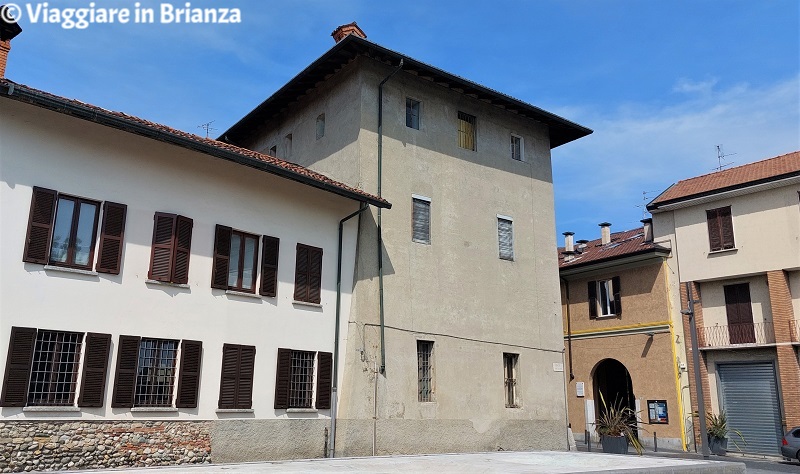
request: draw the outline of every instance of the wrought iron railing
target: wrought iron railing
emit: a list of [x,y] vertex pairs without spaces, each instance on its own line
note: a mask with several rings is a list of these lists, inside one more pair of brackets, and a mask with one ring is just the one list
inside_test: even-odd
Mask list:
[[776,342],[772,322],[763,322],[761,323],[747,323],[719,326],[712,326],[703,328],[703,333],[700,339],[700,345],[706,347],[731,346],[745,344],[768,344]]
[[789,321],[790,329],[790,336],[792,342],[800,342],[800,320],[796,319]]

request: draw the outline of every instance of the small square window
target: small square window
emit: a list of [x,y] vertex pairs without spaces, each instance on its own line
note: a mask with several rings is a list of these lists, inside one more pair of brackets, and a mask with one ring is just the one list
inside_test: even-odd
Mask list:
[[431,242],[430,228],[431,206],[431,201],[427,198],[414,196],[412,199],[412,241],[417,243],[430,244]]
[[316,139],[320,139],[324,137],[325,133],[325,114],[323,113],[318,116],[316,120]]
[[420,102],[416,100],[410,98],[406,98],[406,127],[420,130]]
[[524,161],[524,148],[523,141],[522,137],[512,134],[511,137],[511,158],[518,161]]
[[458,112],[458,138],[460,147],[469,150],[476,151],[476,117],[462,112]]
[[421,402],[429,402],[433,401],[433,366],[432,361],[433,341],[420,341],[417,344],[418,372],[418,400]]
[[519,355],[511,353],[503,353],[504,377],[505,399],[505,406],[508,408],[515,408],[519,407],[519,402],[516,389],[517,385],[517,367]]

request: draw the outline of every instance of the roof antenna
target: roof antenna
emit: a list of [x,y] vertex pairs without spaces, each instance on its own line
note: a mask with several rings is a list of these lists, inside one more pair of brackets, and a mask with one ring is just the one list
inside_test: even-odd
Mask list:
[[209,138],[209,132],[213,130],[218,130],[215,128],[211,127],[211,124],[215,121],[213,120],[211,121],[197,126],[199,127],[197,128],[201,128],[205,130],[206,134],[206,138]]
[[728,156],[736,155],[737,153],[724,154],[722,144],[719,145],[716,145],[717,154],[718,162],[718,167],[713,168],[712,171],[722,171],[722,169],[733,164],[735,162],[723,163],[724,158]]
[[648,211],[647,210],[647,205],[649,201],[653,199],[653,194],[658,194],[660,191],[642,191],[642,204],[634,206],[642,209],[642,219],[647,218]]

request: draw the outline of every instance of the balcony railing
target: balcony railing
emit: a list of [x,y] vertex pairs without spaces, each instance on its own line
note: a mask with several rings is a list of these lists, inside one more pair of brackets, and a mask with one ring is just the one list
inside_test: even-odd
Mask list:
[[792,342],[800,342],[800,320],[796,319],[789,321],[790,327],[790,336]]
[[705,327],[702,335],[700,339],[700,346],[707,347],[732,346],[746,344],[770,344],[775,342],[773,326],[772,322],[763,322],[761,323],[748,323],[720,326],[715,326]]

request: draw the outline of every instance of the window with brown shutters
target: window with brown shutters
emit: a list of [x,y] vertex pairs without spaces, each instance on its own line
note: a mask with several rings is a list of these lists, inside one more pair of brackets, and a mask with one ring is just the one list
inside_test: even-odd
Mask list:
[[622,312],[621,295],[620,291],[621,287],[620,277],[616,276],[610,279],[593,281],[588,281],[588,295],[589,319],[596,319],[597,317],[620,316]]
[[111,405],[114,408],[129,408],[133,407],[137,375],[137,367],[140,337],[121,335],[118,342],[114,387]]
[[56,191],[34,186],[25,247],[22,260],[31,263],[48,264],[90,270],[94,263],[94,252],[100,203],[93,200],[60,194]]
[[731,206],[719,208],[706,211],[709,237],[710,251],[716,251],[736,248],[735,247],[732,219]]
[[294,300],[299,301],[319,304],[321,300],[321,274],[323,249],[298,243],[296,253],[296,264]]
[[187,217],[171,214],[156,212],[154,216],[154,226],[152,243],[150,268],[148,278],[152,280],[183,284],[188,283],[188,273],[190,256],[193,221]]
[[724,293],[726,308],[726,312],[728,324],[729,340],[731,344],[755,343],[755,329],[753,320],[751,296],[748,283],[741,283],[743,284],[724,285]]
[[330,398],[332,382],[332,354],[327,352],[313,352],[279,348],[278,353],[276,373],[275,398],[274,409],[301,408],[311,408],[314,394],[314,366],[316,357],[318,366],[317,379],[316,403],[313,405],[318,409],[329,409],[331,403]]
[[[257,263],[259,249],[258,236],[233,229],[227,226],[217,225],[215,231],[211,287],[252,293],[256,293]],[[266,248],[262,260],[262,271],[267,264],[269,270],[277,271],[277,239],[264,236],[264,245],[270,247]],[[259,292],[263,295],[265,290],[270,290],[269,281],[265,282],[262,276],[262,285]],[[272,273],[268,276],[274,280]]]
[[459,111],[458,114],[458,141],[459,147],[470,150],[476,151],[476,117]]
[[276,378],[274,404],[274,409],[289,409],[289,398],[291,374],[292,349],[279,348],[277,358]]
[[260,295],[274,297],[277,293],[277,279],[279,248],[279,238],[268,236],[262,236],[262,257],[261,276]]
[[317,386],[315,407],[318,409],[331,409],[332,373],[332,354],[328,352],[317,352],[317,359],[318,366],[317,373]]
[[119,274],[121,265],[127,205],[109,202],[105,202],[103,209],[103,219],[101,227],[100,241],[98,253],[99,255],[95,270],[100,273]]
[[181,354],[176,403],[176,408],[196,408],[198,404],[199,389],[202,354],[202,341],[184,340],[181,343]]
[[78,402],[78,406],[83,407],[100,407],[104,406],[106,381],[111,343],[111,335],[107,334],[87,333],[83,367],[83,376],[81,380],[81,393]]
[[251,409],[254,374],[254,366],[256,350],[255,346],[231,344],[224,344],[218,409]]
[[[8,359],[0,406],[74,406],[84,334],[74,332],[12,327]],[[105,381],[110,343],[110,335],[104,334],[87,333],[85,340],[86,348],[84,352],[83,375],[78,406],[85,407],[101,407],[104,401]]]
[[596,319],[598,310],[597,305],[597,281],[588,281],[588,297],[589,319]]

